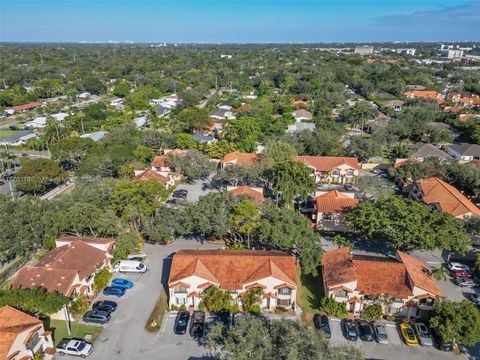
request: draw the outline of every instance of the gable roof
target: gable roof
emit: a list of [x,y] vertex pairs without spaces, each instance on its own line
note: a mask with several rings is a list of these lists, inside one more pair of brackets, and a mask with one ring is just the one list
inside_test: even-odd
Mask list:
[[261,203],[264,199],[264,197],[263,192],[260,191],[248,186],[239,186],[228,190],[228,192],[232,193],[232,194],[237,196],[246,195],[252,198],[256,201]]
[[0,308],[0,337],[3,341],[0,341],[0,358],[8,359],[6,358],[18,334],[29,330],[42,324],[42,321],[25,313],[10,306],[7,305]]
[[163,185],[165,186],[168,182],[168,178],[160,174],[153,170],[149,169],[135,176],[131,179],[132,182],[141,181],[154,180],[159,182]]
[[293,117],[298,118],[302,118],[311,119],[312,117],[312,113],[306,110],[302,109],[298,109],[293,112]]
[[59,238],[58,237],[57,241],[65,241],[74,242],[78,240],[81,240],[82,242],[96,244],[106,244],[115,243],[115,240],[111,238],[90,237],[86,236],[64,236]]
[[422,200],[427,204],[433,204],[439,206],[442,212],[448,213],[455,217],[461,216],[470,213],[476,216],[480,216],[480,209],[470,201],[459,191],[451,185],[436,177],[431,177],[433,178],[424,179],[419,182],[419,187],[422,194]]
[[353,157],[333,157],[311,156],[296,156],[293,160],[299,161],[314,168],[317,171],[330,171],[342,165],[346,165],[354,169],[359,169],[358,159]]
[[451,159],[451,156],[441,150],[435,146],[429,143],[423,143],[419,142],[414,145],[417,150],[410,156],[413,158],[420,158],[424,159],[434,157],[447,160],[447,159]]
[[323,279],[327,287],[346,283],[356,281],[356,274],[350,251],[346,246],[338,249],[326,252],[322,254]]
[[347,211],[353,209],[359,205],[359,200],[351,196],[346,193],[336,190],[332,190],[324,194],[319,195],[315,198],[316,208],[317,212],[324,213],[339,213]]
[[442,292],[436,281],[433,278],[428,268],[424,262],[417,258],[409,255],[405,253],[398,251],[398,255],[405,266],[412,282],[413,282],[414,286],[422,289],[432,294],[437,296],[441,296]]
[[449,148],[462,156],[467,156],[480,157],[480,145],[476,144],[462,143],[458,143],[460,144],[453,144],[448,146]]
[[77,276],[78,272],[74,270],[50,268],[33,266],[23,266],[12,281],[12,288],[18,289],[22,288],[27,289],[27,288],[40,287],[44,288],[49,292],[57,292],[65,296],[70,296],[73,289],[72,286],[76,276]]
[[41,106],[41,103],[39,102],[31,102],[29,103],[17,106],[15,106],[12,108],[16,111],[20,111],[32,109],[37,107]]
[[233,152],[232,152],[225,155],[222,161],[223,164],[228,163],[232,163],[239,166],[251,166],[255,164],[259,159],[259,158],[258,154],[254,153],[244,153],[237,151]]
[[233,250],[180,250],[173,257],[169,278],[169,285],[194,275],[212,282],[219,284],[220,289],[229,290],[237,290],[242,288],[244,284],[252,283],[270,276],[274,277],[287,283],[296,286],[296,261],[295,257],[283,252],[275,251]]
[[177,155],[177,156],[185,154],[186,152],[185,150],[177,149],[176,149],[168,151],[166,149],[162,155],[156,155],[155,157],[150,164],[151,166],[156,167],[168,167],[167,163],[166,165],[167,155],[170,154]]

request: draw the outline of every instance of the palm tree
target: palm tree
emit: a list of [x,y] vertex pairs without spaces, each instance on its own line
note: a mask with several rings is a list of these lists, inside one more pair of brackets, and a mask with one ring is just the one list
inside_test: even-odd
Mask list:
[[432,271],[432,273],[433,277],[438,280],[447,280],[448,276],[448,272],[445,268],[444,266],[439,266],[441,267],[435,268]]

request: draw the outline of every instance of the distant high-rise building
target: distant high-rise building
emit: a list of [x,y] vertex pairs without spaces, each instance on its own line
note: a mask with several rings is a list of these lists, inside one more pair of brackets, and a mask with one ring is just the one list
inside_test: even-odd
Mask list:
[[404,48],[402,49],[397,49],[396,52],[400,54],[415,56],[416,50],[415,48]]
[[373,46],[367,45],[363,45],[361,46],[355,46],[354,51],[355,54],[364,55],[368,55],[373,54]]

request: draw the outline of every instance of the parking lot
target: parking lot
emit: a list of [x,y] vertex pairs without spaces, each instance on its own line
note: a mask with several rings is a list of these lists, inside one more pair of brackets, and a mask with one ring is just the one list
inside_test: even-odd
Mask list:
[[331,330],[332,334],[331,340],[332,344],[337,345],[353,344],[361,348],[367,359],[387,359],[391,360],[400,359],[418,360],[435,359],[460,359],[463,357],[451,353],[439,351],[433,347],[412,346],[408,346],[404,343],[396,326],[388,324],[386,327],[387,331],[387,335],[390,343],[389,345],[380,344],[374,341],[370,342],[364,342],[359,339],[355,342],[348,341],[344,336],[342,326],[340,320],[336,319],[330,319]]

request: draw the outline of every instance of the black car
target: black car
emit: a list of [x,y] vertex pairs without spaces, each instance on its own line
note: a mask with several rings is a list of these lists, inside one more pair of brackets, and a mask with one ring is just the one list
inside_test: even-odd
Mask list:
[[345,333],[345,337],[350,341],[357,341],[358,337],[358,331],[354,321],[349,319],[344,319],[343,322],[344,329]]
[[328,317],[325,315],[315,314],[313,319],[315,328],[323,333],[325,337],[330,338],[331,338],[331,331]]
[[443,341],[440,336],[436,330],[437,329],[432,328],[430,331],[434,341],[434,346],[438,349],[442,351],[448,352],[453,351],[453,342]]
[[93,304],[92,309],[94,310],[105,311],[110,313],[115,311],[117,308],[117,303],[113,301],[105,300],[103,301],[97,301]]
[[205,313],[202,311],[194,311],[191,318],[190,327],[190,336],[194,337],[195,338],[202,338],[204,334],[205,320]]
[[174,330],[175,334],[182,335],[186,333],[190,316],[189,312],[187,311],[179,311],[176,318]]
[[88,311],[84,314],[83,319],[84,322],[93,323],[105,324],[106,323],[110,320],[111,314],[110,316],[110,312],[93,310],[94,311]]
[[175,198],[186,198],[188,194],[188,191],[184,189],[177,189],[179,190],[175,190],[172,194],[172,197]]
[[357,325],[360,339],[363,341],[372,341],[374,340],[374,336],[373,331],[371,324],[367,321],[363,320],[359,320],[358,322],[357,320]]

